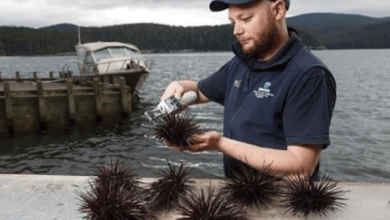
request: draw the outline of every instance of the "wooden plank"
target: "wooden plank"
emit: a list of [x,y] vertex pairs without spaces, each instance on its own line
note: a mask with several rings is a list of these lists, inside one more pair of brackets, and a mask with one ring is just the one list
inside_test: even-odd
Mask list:
[[76,120],[76,115],[74,93],[73,84],[72,79],[67,79],[66,82],[67,89],[68,105],[69,118],[68,119],[70,125],[74,124]]
[[121,100],[122,114],[123,117],[127,117],[131,112],[131,102],[129,102],[130,97],[126,87],[126,82],[124,77],[120,77],[119,79],[120,91]]
[[13,112],[12,105],[12,100],[10,88],[10,85],[8,81],[4,82],[4,87],[5,105],[6,115],[8,128],[8,132],[12,134],[15,133],[14,128]]
[[102,96],[100,86],[100,81],[98,77],[94,77],[93,79],[93,83],[95,92],[95,96],[96,112],[97,116],[96,117],[97,121],[101,121],[103,116],[102,113]]
[[42,81],[38,80],[36,84],[37,86],[38,107],[39,112],[40,128],[42,130],[46,130],[47,128],[47,110],[46,103],[44,95],[43,86]]

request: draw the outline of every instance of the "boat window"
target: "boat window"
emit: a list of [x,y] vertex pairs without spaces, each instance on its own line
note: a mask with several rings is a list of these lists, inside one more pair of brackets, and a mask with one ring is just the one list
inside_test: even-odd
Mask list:
[[137,53],[139,52],[126,48],[125,49],[126,56],[130,56],[132,58],[138,58],[139,54]]
[[96,51],[95,52],[95,57],[97,62],[101,61],[102,60],[111,58],[110,51],[109,53],[108,49],[104,49]]
[[110,48],[110,50],[112,54],[113,57],[124,57],[125,55],[124,48],[120,48],[118,47],[116,48]]
[[88,64],[94,63],[93,59],[90,53],[88,53],[86,59],[85,58],[85,63]]

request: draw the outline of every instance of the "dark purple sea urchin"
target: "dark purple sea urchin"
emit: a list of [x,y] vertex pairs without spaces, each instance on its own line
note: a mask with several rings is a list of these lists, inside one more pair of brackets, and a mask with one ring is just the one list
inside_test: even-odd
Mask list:
[[161,170],[161,174],[162,178],[152,184],[149,189],[148,192],[150,198],[148,199],[150,208],[151,210],[162,209],[167,211],[174,207],[178,205],[179,201],[187,195],[188,195],[193,188],[190,184],[194,182],[189,179],[188,173],[190,173],[189,169],[185,169],[182,163],[179,167],[176,167],[172,164],[168,162],[169,171]]
[[190,195],[184,198],[178,207],[179,214],[183,217],[181,217],[176,220],[246,220],[248,219],[245,212],[238,206],[233,202],[229,200],[226,193],[220,192],[216,193],[213,188],[209,187],[207,195],[202,188],[199,195],[194,192]]
[[84,193],[79,194],[82,203],[79,211],[86,214],[85,219],[92,220],[112,220],[116,219],[139,220],[143,220],[148,218],[149,214],[147,208],[144,204],[144,199],[137,194],[128,191],[123,187],[118,186],[111,183],[106,183],[96,182],[96,184],[90,183],[91,190]]
[[123,161],[117,160],[114,163],[111,159],[110,165],[108,166],[101,165],[101,166],[97,168],[97,172],[95,174],[97,177],[96,181],[102,183],[102,185],[106,185],[110,183],[114,186],[122,187],[128,191],[138,193],[143,189],[139,185],[140,183],[138,179],[138,175],[136,173],[134,169],[124,163]]
[[326,216],[329,212],[333,213],[340,210],[346,204],[341,201],[347,200],[340,195],[346,192],[341,190],[337,187],[338,182],[332,182],[329,176],[325,173],[322,179],[317,182],[306,176],[299,175],[290,177],[288,178],[288,182],[286,190],[283,194],[282,204],[288,210],[286,211],[291,211],[294,216],[300,213],[305,217],[312,213],[317,214],[321,216]]
[[203,133],[199,126],[194,122],[194,118],[188,115],[188,113],[177,113],[180,111],[176,111],[169,114],[163,116],[161,120],[157,124],[155,127],[155,136],[160,140],[170,147],[176,147],[180,150],[185,150],[190,144],[190,140],[193,135]]
[[237,204],[242,207],[246,206],[247,207],[253,206],[260,207],[266,207],[273,204],[274,201],[277,196],[281,195],[282,191],[282,186],[279,184],[282,179],[281,175],[275,175],[271,170],[271,165],[264,165],[261,170],[257,170],[252,168],[244,163],[240,163],[238,170],[232,170],[233,177],[230,179],[228,179],[226,185],[222,189],[222,191],[229,195],[229,200]]
[[150,217],[148,208],[145,204],[145,196],[141,193],[142,189],[139,185],[136,175],[133,169],[125,165],[120,164],[118,159],[114,164],[111,160],[110,166],[101,166],[96,173],[97,178],[94,182],[89,182],[90,190],[85,193],[78,193],[81,203],[79,210],[82,213],[86,214],[85,219],[92,220],[107,220],[118,219],[141,220],[146,219]]

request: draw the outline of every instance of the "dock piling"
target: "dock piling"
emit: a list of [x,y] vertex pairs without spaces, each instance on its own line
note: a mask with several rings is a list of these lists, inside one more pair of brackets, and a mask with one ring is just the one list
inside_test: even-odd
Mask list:
[[[72,126],[76,124],[94,120],[98,123],[102,123],[106,120],[116,119],[121,116],[126,119],[132,113],[132,102],[131,89],[126,83],[125,77],[102,76],[97,76],[83,86],[78,84],[71,78],[71,74],[59,72],[62,78],[53,80],[49,80],[47,77],[39,79],[37,72],[31,72],[29,78],[20,78],[19,72],[16,72],[17,79],[3,79],[0,71],[0,101],[4,100],[4,105],[1,106],[0,112],[3,112],[3,116],[0,120],[0,134],[14,135],[20,132],[38,132],[65,126]],[[50,72],[50,78],[53,78],[53,72]],[[103,82],[107,80],[108,84]]]
[[109,75],[105,75],[104,77],[103,75],[103,83],[110,83],[110,76]]
[[71,125],[75,124],[76,119],[75,102],[74,95],[73,84],[72,79],[67,79],[66,81],[67,91],[68,103],[69,117],[68,122],[69,120],[69,125]]
[[112,84],[117,85],[119,85],[119,76],[112,76]]
[[119,80],[120,89],[121,101],[122,113],[122,117],[128,117],[129,113],[130,113],[131,105],[130,107],[131,103],[130,101],[129,103],[129,99],[130,97],[127,91],[125,78],[124,77],[120,77]]
[[37,88],[38,106],[39,112],[40,130],[47,130],[47,122],[46,115],[47,117],[46,101],[44,95],[44,93],[42,81],[39,80],[36,82]]
[[5,81],[4,83],[4,87],[5,105],[6,114],[8,129],[8,133],[13,134],[14,134],[13,114],[11,113],[13,112],[12,105],[12,100],[10,88],[10,85],[8,81]]
[[95,95],[96,111],[96,119],[98,122],[101,121],[103,116],[102,111],[102,100],[100,86],[100,80],[96,77],[94,78],[93,79],[94,91]]
[[16,71],[15,75],[16,73],[16,80],[17,82],[21,82],[24,81],[20,78],[20,74],[19,71]]
[[36,82],[37,82],[38,78],[37,76],[37,72],[33,72],[33,81]]

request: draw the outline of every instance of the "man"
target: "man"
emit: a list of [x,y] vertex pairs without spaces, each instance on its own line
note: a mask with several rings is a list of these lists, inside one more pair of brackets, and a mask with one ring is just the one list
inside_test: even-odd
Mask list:
[[179,98],[186,92],[190,90],[197,92],[198,96],[196,103],[204,103],[210,101],[214,101],[224,106],[224,125],[223,136],[217,132],[211,131],[201,135],[197,135],[192,138],[191,151],[201,151],[210,150],[222,152],[224,156],[225,175],[230,178],[232,169],[237,169],[238,160],[256,169],[260,169],[265,165],[271,165],[271,170],[276,173],[313,175],[318,173],[319,160],[321,152],[330,144],[329,131],[330,123],[336,99],[336,84],[332,75],[321,61],[303,47],[297,33],[286,26],[286,13],[290,4],[290,0],[217,0],[211,2],[210,7],[211,11],[229,10],[229,19],[234,28],[234,33],[238,41],[231,47],[236,56],[211,76],[198,82],[187,80],[171,82],[161,99],[174,95]]

